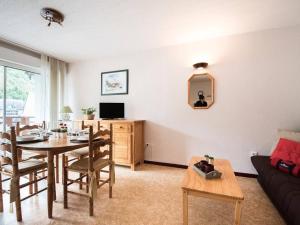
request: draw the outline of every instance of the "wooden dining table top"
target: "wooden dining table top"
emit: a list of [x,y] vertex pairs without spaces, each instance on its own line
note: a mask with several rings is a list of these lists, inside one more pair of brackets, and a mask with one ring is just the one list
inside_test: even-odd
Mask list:
[[49,151],[57,151],[58,153],[61,151],[68,151],[88,146],[88,142],[78,142],[76,143],[71,141],[72,138],[70,137],[59,138],[50,136],[48,140],[38,142],[30,143],[26,143],[18,144],[17,142],[17,147],[21,148],[23,150],[29,150],[46,152]]

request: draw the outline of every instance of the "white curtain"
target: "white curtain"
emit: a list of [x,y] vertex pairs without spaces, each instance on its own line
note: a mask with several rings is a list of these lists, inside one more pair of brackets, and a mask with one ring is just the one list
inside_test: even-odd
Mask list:
[[41,59],[41,66],[44,79],[45,97],[43,105],[45,111],[45,118],[48,122],[48,126],[50,129],[56,127],[59,119],[60,119],[60,111],[67,101],[67,92],[66,88],[67,84],[67,63],[50,57],[42,54]]

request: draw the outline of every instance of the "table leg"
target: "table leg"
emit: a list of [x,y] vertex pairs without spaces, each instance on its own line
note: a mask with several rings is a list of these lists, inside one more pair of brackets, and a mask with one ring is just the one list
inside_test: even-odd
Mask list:
[[240,225],[241,215],[241,213],[242,201],[238,201],[240,200],[236,201],[235,210],[235,212],[234,225]]
[[183,225],[188,225],[188,192],[187,190],[183,190]]
[[48,178],[47,176],[48,184],[48,200],[47,198],[48,204],[48,218],[52,218],[53,201],[54,183],[54,156],[52,152],[50,151],[48,151]]

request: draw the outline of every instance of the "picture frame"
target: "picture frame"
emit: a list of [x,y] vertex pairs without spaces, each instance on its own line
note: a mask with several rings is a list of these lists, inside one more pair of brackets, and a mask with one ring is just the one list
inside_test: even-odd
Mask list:
[[123,95],[128,94],[128,81],[129,71],[130,70],[126,69],[125,70],[121,70],[104,72],[101,73],[101,94],[102,96],[107,95]]

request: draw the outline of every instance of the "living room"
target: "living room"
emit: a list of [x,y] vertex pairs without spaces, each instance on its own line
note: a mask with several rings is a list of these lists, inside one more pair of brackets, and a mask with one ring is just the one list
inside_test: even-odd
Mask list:
[[[94,131],[102,126],[114,131],[117,125],[119,132],[110,132],[113,138],[122,137],[124,126],[130,133],[127,145],[132,151],[127,156],[131,161],[118,163],[114,157],[123,147],[111,147],[114,164],[115,183],[112,187],[112,198],[108,198],[109,188],[105,184],[93,201],[94,214],[91,218],[88,211],[89,203],[81,196],[68,194],[68,208],[64,210],[64,174],[65,152],[45,158],[48,175],[40,186],[46,186],[48,193],[42,192],[22,202],[22,221],[26,224],[183,224],[287,224],[296,225],[300,223],[299,208],[291,199],[300,193],[299,174],[287,174],[279,169],[279,164],[272,166],[270,158],[262,158],[268,167],[256,156],[270,156],[274,150],[281,152],[279,137],[293,142],[291,148],[299,155],[300,130],[299,111],[300,79],[298,75],[300,68],[300,2],[295,0],[233,1],[167,1],[90,1],[88,5],[83,1],[0,1],[0,88],[2,92],[1,121],[1,132],[7,132],[20,121],[27,119],[32,122],[46,121],[47,132],[57,127],[59,123],[66,123],[70,131],[75,131],[83,123],[93,126]],[[188,172],[192,172],[196,182],[217,182],[210,183],[212,189],[217,189],[220,181],[231,175],[238,194],[231,203],[205,196],[189,196],[187,206],[183,205],[185,192],[184,179]],[[205,154],[214,158],[216,168],[222,173],[221,178],[206,180],[188,167],[193,157],[204,159]],[[201,87],[193,94],[191,84],[193,75],[200,76],[208,73],[211,78],[211,94],[204,97],[212,99],[208,107],[195,107],[196,98],[190,101],[191,94],[201,97]],[[16,219],[17,207],[10,205],[10,191],[3,192],[3,211],[0,215],[0,224],[16,224],[20,217]],[[101,108],[102,103],[120,103],[123,108],[123,120],[102,120]],[[281,199],[277,201],[268,185],[272,183],[276,173],[286,181],[297,183],[291,189],[274,191]],[[106,75],[115,74],[123,76],[121,92],[110,92],[105,83]],[[49,204],[49,194],[54,190],[49,184],[50,174],[56,183],[56,202]],[[232,166],[229,175],[218,167],[218,160],[225,160]],[[12,91],[33,88],[35,92],[26,91],[26,100]],[[95,118],[91,121],[83,119],[87,108],[92,109]],[[21,113],[13,112],[17,103],[22,105]],[[26,71],[27,80],[20,81],[21,71]],[[17,134],[17,148],[26,149],[26,144],[19,144]],[[2,187],[9,189],[10,181],[5,181]],[[25,196],[28,192],[25,187],[20,193]],[[92,189],[87,181],[82,187]],[[113,173],[109,169],[109,186]],[[267,175],[273,178],[266,181],[262,177]],[[79,191],[75,183],[70,189]],[[49,78],[39,79],[38,74]],[[9,80],[13,76],[19,81]],[[299,158],[293,168],[299,165]],[[57,136],[51,133],[50,139]],[[48,7],[50,11],[41,11]],[[200,72],[197,63],[201,63]],[[56,174],[49,173],[49,168]],[[281,186],[276,180],[275,185]]]

